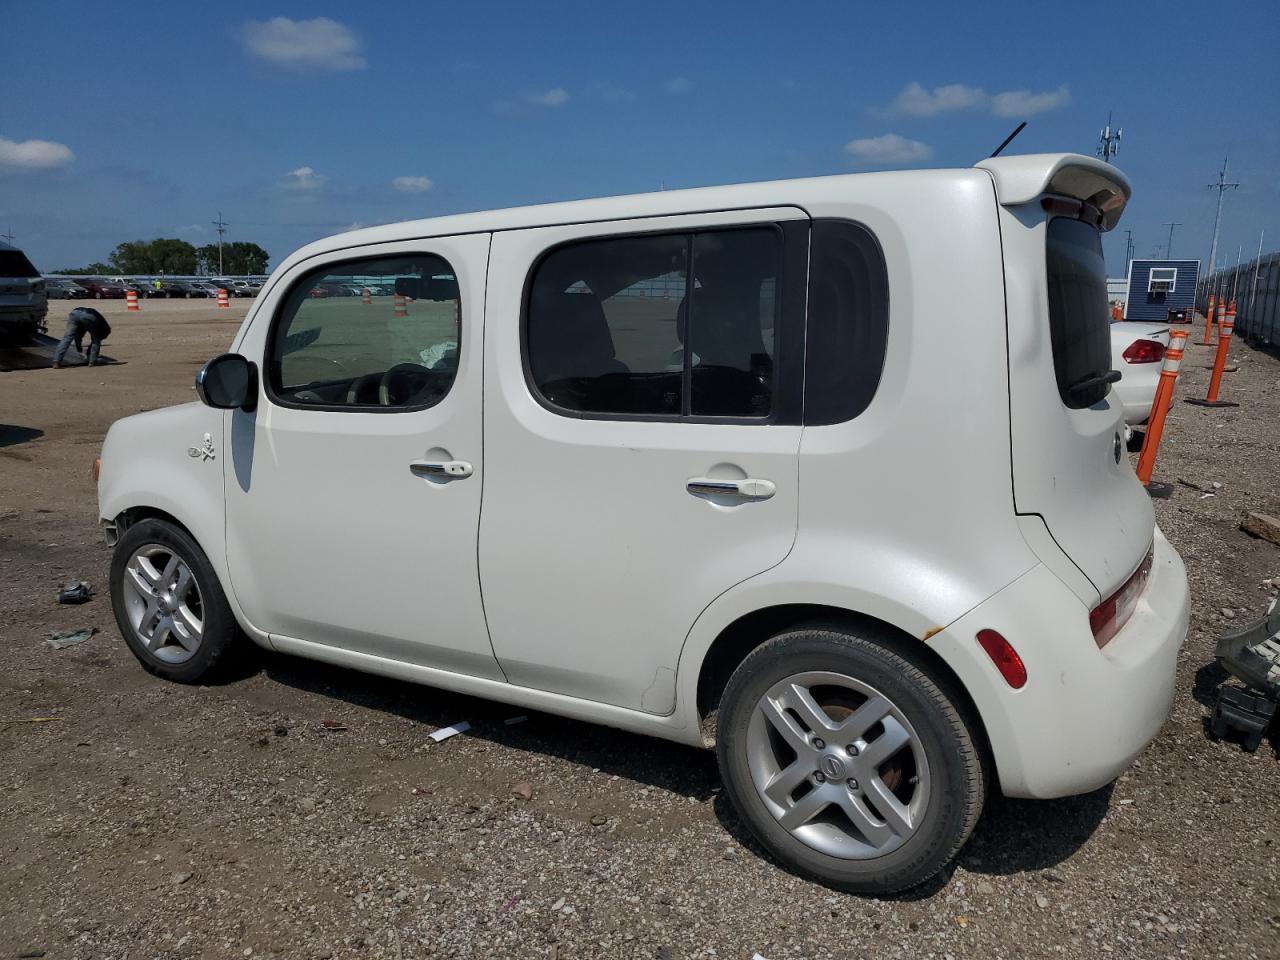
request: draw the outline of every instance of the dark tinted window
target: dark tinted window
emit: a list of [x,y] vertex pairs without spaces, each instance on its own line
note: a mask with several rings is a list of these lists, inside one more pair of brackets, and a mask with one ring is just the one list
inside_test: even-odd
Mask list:
[[21,278],[32,278],[41,276],[24,254],[20,250],[10,249],[8,250],[0,250],[0,277]]
[[866,228],[846,220],[815,220],[812,230],[806,355],[804,423],[818,425],[842,422],[860,414],[870,403],[880,380],[887,344],[889,299],[886,264],[876,239]]
[[405,409],[430,406],[444,398],[452,385],[458,367],[461,315],[458,284],[451,266],[440,257],[425,254],[361,259],[327,265],[304,275],[291,289],[278,314],[267,363],[268,380],[275,398],[289,404],[316,407]]
[[783,237],[778,229],[757,229],[700,233],[693,238],[693,286],[683,305],[687,322],[691,399],[690,412],[696,416],[765,417],[771,413],[775,375],[775,334],[780,303],[776,295],[783,262]]
[[1057,386],[1063,402],[1069,408],[1085,408],[1101,401],[1111,388],[1107,382],[1098,382],[1111,370],[1111,355],[1105,267],[1099,230],[1083,221],[1057,217],[1047,223],[1047,278],[1050,328]]
[[782,232],[774,226],[683,234],[601,239],[565,246],[551,252],[536,268],[527,303],[526,344],[530,375],[535,389],[553,406],[585,414],[754,418],[769,416],[773,408],[775,336],[781,307],[778,295],[783,258]]

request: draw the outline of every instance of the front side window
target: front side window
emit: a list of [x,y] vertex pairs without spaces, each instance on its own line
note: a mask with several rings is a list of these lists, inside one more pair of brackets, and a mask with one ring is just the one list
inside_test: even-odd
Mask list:
[[1100,234],[1097,228],[1083,221],[1055,216],[1047,224],[1046,264],[1050,331],[1057,387],[1064,405],[1073,409],[1086,408],[1104,400],[1110,388],[1111,355],[1106,277]]
[[461,308],[457,279],[452,267],[439,256],[420,254],[360,259],[327,265],[309,272],[293,285],[278,311],[267,358],[268,383],[275,400],[290,406],[366,410],[419,409],[436,404],[449,392],[458,368],[461,327]]
[[685,417],[766,418],[774,411],[776,334],[781,301],[779,294],[783,264],[783,239],[781,229],[767,226],[705,232],[607,238],[576,243],[552,250],[535,269],[526,306],[526,347],[531,385],[551,407],[578,414],[676,418]]

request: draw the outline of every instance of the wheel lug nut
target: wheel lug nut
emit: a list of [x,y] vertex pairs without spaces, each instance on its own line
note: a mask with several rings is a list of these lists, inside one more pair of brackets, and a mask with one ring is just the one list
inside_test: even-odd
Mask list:
[[825,748],[825,743],[822,739],[814,737],[813,744],[814,748],[820,750]]
[[851,778],[847,780],[847,785],[850,790],[858,790],[858,780]]
[[826,778],[824,774],[820,772],[815,772],[814,777],[815,782],[820,783],[825,782]]
[[851,756],[857,756],[859,752],[858,747],[854,744],[849,744],[846,749],[847,753]]

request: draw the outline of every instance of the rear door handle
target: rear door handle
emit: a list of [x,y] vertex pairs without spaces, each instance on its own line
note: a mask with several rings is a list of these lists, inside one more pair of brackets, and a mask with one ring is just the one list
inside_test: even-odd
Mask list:
[[470,477],[473,472],[473,466],[468,462],[459,460],[445,461],[436,461],[416,460],[410,462],[409,466],[412,473],[419,476],[449,479],[460,479]]
[[748,478],[736,481],[701,477],[688,480],[686,486],[691,494],[727,497],[747,501],[760,501],[770,499],[776,492],[776,485],[770,480]]

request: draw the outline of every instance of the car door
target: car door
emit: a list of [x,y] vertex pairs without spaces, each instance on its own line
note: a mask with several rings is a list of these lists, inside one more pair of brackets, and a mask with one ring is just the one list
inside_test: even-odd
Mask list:
[[683,640],[702,609],[724,590],[783,561],[793,542],[797,525],[804,279],[809,223],[801,210],[782,208],[510,231],[493,235],[486,325],[486,480],[480,532],[480,570],[494,651],[510,682],[659,714],[674,709],[675,672]]
[[[256,411],[231,413],[225,474],[228,564],[237,601],[254,626],[271,634],[501,680],[486,632],[475,560],[483,467],[481,444],[481,353],[488,234],[361,248],[304,261],[273,288],[236,349],[261,365],[261,397]],[[389,291],[364,302],[361,297],[320,296],[334,284],[376,284]]]

